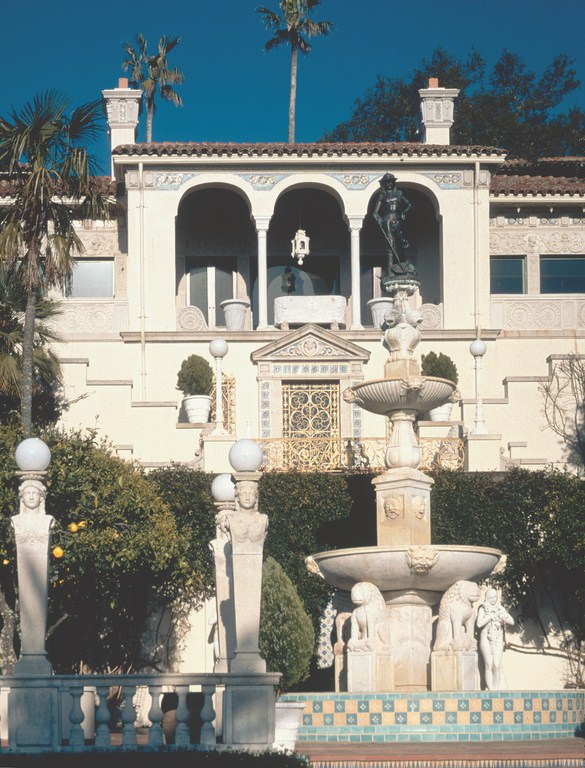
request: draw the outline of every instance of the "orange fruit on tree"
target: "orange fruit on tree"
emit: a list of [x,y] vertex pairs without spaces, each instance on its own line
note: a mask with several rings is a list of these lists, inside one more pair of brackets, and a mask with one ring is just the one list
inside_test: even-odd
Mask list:
[[64,553],[64,550],[59,546],[57,546],[53,548],[52,553],[54,557],[58,559],[63,557]]

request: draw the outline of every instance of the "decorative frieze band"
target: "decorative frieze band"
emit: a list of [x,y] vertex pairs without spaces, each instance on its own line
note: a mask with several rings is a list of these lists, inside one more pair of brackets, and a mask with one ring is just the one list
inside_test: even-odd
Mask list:
[[585,253],[585,231],[553,231],[549,230],[537,231],[518,231],[496,232],[492,230],[490,237],[490,254],[514,254],[537,253],[580,254]]
[[564,297],[560,299],[531,299],[527,297],[522,299],[499,299],[491,301],[491,321],[492,327],[499,327],[509,330],[552,330],[581,329],[585,328],[585,302],[582,298],[574,299]]

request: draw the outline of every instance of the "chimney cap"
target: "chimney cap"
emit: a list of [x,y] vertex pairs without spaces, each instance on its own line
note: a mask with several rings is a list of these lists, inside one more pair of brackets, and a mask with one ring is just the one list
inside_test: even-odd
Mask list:
[[439,79],[436,77],[429,77],[428,80],[428,88],[438,88],[439,86]]
[[120,77],[118,81],[118,88],[123,89],[128,89],[129,87],[129,82],[128,78],[122,77]]

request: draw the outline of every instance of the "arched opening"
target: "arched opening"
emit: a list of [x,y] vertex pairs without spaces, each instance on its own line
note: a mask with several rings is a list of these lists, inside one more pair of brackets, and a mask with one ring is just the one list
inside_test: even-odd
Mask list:
[[209,328],[225,325],[220,305],[222,301],[236,297],[245,298],[250,294],[250,264],[256,253],[256,238],[248,207],[244,199],[233,190],[222,188],[202,188],[189,193],[180,203],[176,223],[176,265],[177,307],[195,306],[202,312]]
[[[414,265],[417,271],[417,278],[421,284],[420,291],[422,303],[438,303],[442,302],[441,273],[440,227],[431,198],[422,191],[414,188],[400,187],[412,206],[403,225],[403,231],[409,243],[407,257]],[[377,195],[373,195],[368,207],[368,213],[364,220],[360,239],[361,253],[360,263],[361,275],[362,324],[370,326],[372,322],[367,303],[370,299],[383,295],[380,286],[380,277],[384,275],[387,269],[387,253],[385,239],[372,214]]]
[[[349,256],[349,233],[343,219],[338,201],[328,192],[312,188],[299,188],[284,193],[277,201],[268,233],[267,252],[267,286],[268,320],[270,326],[274,321],[274,299],[288,295],[295,296],[350,295]],[[301,266],[291,256],[291,241],[299,229],[305,230],[310,239],[310,254]],[[258,283],[256,266],[254,262],[252,302],[255,318],[258,314]]]

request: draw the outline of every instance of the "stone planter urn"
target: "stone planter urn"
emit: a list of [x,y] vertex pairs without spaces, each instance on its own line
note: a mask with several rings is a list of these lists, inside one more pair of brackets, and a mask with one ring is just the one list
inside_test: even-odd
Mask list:
[[294,750],[296,743],[299,729],[302,723],[305,702],[277,702],[275,705],[275,735],[274,748],[280,750]]
[[367,302],[372,316],[372,323],[374,327],[380,329],[384,321],[385,314],[393,307],[393,299],[390,297],[381,297],[372,299]]
[[428,412],[429,420],[433,422],[450,421],[452,416],[453,405],[452,401],[433,409]]
[[250,302],[246,299],[231,299],[220,302],[220,305],[223,310],[227,331],[241,331],[246,330],[246,322],[248,310],[250,306]]
[[183,398],[183,406],[188,419],[189,423],[207,423],[209,420],[211,408],[212,398],[206,395],[193,395]]

